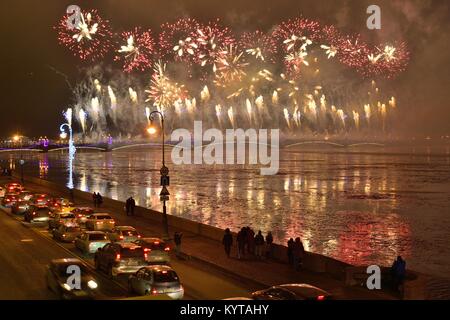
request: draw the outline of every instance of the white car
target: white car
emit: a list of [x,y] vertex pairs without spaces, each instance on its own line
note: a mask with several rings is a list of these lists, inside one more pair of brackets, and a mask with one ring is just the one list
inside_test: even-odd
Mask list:
[[86,254],[92,254],[96,252],[99,248],[103,248],[106,244],[110,243],[110,241],[105,233],[101,231],[87,231],[79,235],[75,240],[75,247],[81,251]]
[[86,222],[86,229],[94,231],[109,231],[113,229],[115,225],[115,221],[114,220],[109,214],[105,213],[96,213],[87,217]]
[[111,241],[128,242],[132,242],[137,240],[141,238],[141,236],[135,228],[131,226],[116,226],[112,231],[108,233],[109,238]]

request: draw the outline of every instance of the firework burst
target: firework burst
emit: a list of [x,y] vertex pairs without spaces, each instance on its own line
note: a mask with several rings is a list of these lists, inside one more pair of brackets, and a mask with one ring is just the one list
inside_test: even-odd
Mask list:
[[214,81],[217,86],[226,87],[231,83],[241,82],[243,78],[246,75],[245,68],[250,64],[244,61],[242,50],[241,53],[236,47],[231,44],[227,48],[222,50],[223,54],[217,57],[215,64],[218,66],[217,69],[215,81]]
[[247,32],[242,34],[239,41],[240,46],[242,47],[247,55],[252,57],[257,60],[264,62],[265,61],[275,62],[276,46],[274,41],[271,36],[266,34],[258,30],[253,32]]
[[150,30],[143,31],[139,28],[136,28],[132,31],[123,32],[120,37],[122,44],[116,54],[114,60],[122,62],[124,72],[129,72],[136,70],[144,71],[150,69],[152,66],[152,61],[155,47],[155,43]]
[[112,35],[110,26],[108,20],[103,20],[98,14],[96,10],[82,10],[80,13],[80,19],[72,29],[67,23],[70,19],[69,15],[64,15],[55,28],[57,30],[59,43],[65,46],[76,56],[85,61],[87,60],[94,61],[105,56],[107,52],[111,49],[111,39]]

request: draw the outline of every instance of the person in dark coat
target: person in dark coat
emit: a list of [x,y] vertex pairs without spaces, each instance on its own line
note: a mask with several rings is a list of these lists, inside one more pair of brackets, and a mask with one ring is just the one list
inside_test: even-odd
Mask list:
[[264,242],[264,238],[260,229],[254,239],[255,249],[255,254],[257,258],[258,259],[262,259],[263,254]]
[[181,252],[181,243],[183,234],[178,232],[175,232],[174,235],[174,240],[176,253],[177,257]]
[[249,227],[247,229],[247,237],[248,253],[253,254],[254,254],[255,245],[254,243],[254,239],[255,235],[253,230]]
[[244,226],[238,233],[237,235],[237,239],[238,259],[241,259],[245,254],[246,235],[246,230]]
[[401,291],[401,289],[403,285],[406,274],[406,261],[400,256],[398,256],[396,260],[394,262],[391,268],[391,274],[394,290],[399,291]]
[[136,205],[135,199],[132,197],[130,197],[130,215],[133,216],[134,216],[134,213]]
[[92,196],[94,207],[97,207],[98,205],[98,201],[97,194],[95,191]]
[[127,217],[128,216],[130,215],[130,205],[131,205],[130,201],[131,197],[127,199],[125,205],[125,209]]
[[225,231],[222,242],[224,246],[225,252],[228,258],[230,257],[231,247],[233,243],[233,238],[229,228],[228,227]]
[[271,231],[270,233],[270,230],[266,236],[266,242],[267,248],[266,253],[268,258],[273,258],[273,237]]
[[300,270],[303,260],[304,252],[304,248],[302,243],[299,237],[298,236],[295,240],[293,247],[293,258],[294,268],[298,271]]
[[103,202],[103,199],[100,193],[98,191],[97,196],[97,206],[100,207]]
[[293,259],[293,255],[294,239],[292,238],[291,237],[287,243],[287,250],[288,260],[290,265],[293,265],[294,260]]

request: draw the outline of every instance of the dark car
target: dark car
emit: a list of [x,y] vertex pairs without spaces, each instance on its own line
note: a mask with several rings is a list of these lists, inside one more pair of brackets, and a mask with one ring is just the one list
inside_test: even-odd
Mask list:
[[50,218],[51,214],[51,210],[48,207],[44,206],[36,206],[34,205],[29,207],[29,209],[25,212],[24,217],[24,221],[31,223],[39,223],[48,222]]
[[24,214],[29,208],[29,202],[25,200],[19,200],[15,202],[11,208],[11,212],[14,214]]
[[20,191],[18,196],[20,200],[23,200],[28,201],[32,198],[33,194],[32,192],[25,190],[21,190],[23,191]]
[[96,270],[101,270],[107,273],[111,278],[121,274],[128,274],[137,272],[141,267],[147,266],[144,249],[140,246],[130,243],[124,243],[116,242],[106,244],[103,248],[99,248],[95,254],[95,258],[94,259]]
[[143,247],[146,254],[147,252],[146,258],[147,262],[151,264],[170,264],[170,254],[169,256],[170,249],[169,245],[165,243],[162,239],[158,238],[142,238],[132,242]]
[[319,301],[331,299],[331,294],[321,289],[311,285],[307,284],[283,284],[281,285],[273,286],[267,289],[262,290],[252,293],[252,298],[256,300],[317,300]]
[[128,282],[128,286],[130,294],[135,293],[141,295],[166,295],[173,299],[182,299],[184,295],[184,289],[176,272],[170,266],[156,265],[140,268],[135,274],[130,275]]
[[[46,277],[47,287],[52,291],[57,294],[60,299],[90,299],[95,297],[98,286],[96,279],[87,267],[81,260],[74,258],[68,258],[64,259],[53,259],[47,268]],[[75,273],[77,268],[80,272],[80,286],[78,287],[67,278]]]
[[77,221],[78,224],[81,225],[85,225],[87,220],[87,217],[93,214],[94,212],[94,210],[92,208],[88,207],[77,207],[71,210],[71,212],[75,214]]
[[49,195],[45,194],[34,194],[29,200],[31,204],[41,206],[47,206],[49,201],[51,200],[51,197]]

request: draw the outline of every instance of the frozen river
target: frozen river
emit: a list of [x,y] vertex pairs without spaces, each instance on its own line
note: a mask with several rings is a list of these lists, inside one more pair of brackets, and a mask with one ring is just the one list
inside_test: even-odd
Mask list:
[[[171,170],[170,200],[168,204],[168,213],[222,228],[229,227],[235,231],[243,226],[248,225],[263,232],[272,231],[277,242],[284,243],[290,237],[300,236],[308,250],[330,256],[354,264],[389,264],[399,254],[406,257],[409,267],[432,274],[450,277],[450,157],[448,148],[444,148],[437,153],[414,149],[390,150],[375,147],[349,151],[343,149],[294,147],[282,149],[279,175],[261,176],[258,168],[238,166],[169,166]],[[139,205],[158,210],[162,209],[159,199],[160,183],[159,171],[161,154],[159,148],[136,148],[111,152],[78,152],[75,161],[75,187],[84,191],[99,191],[103,196],[122,200],[133,194]],[[68,178],[66,164],[67,154],[58,151],[45,154],[23,154],[26,160],[25,171],[30,174],[54,181],[66,184]],[[16,154],[0,154],[3,163],[18,161],[20,156]],[[170,159],[169,150],[166,159]]]

